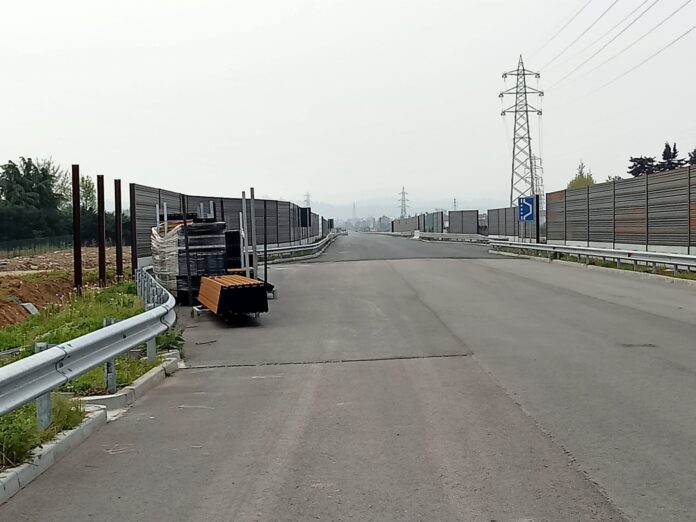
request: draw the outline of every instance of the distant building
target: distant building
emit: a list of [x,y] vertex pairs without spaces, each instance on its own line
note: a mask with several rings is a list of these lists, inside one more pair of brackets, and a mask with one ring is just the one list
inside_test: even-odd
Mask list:
[[386,232],[391,231],[391,220],[392,219],[387,216],[383,216],[379,218],[377,225],[377,230],[382,232]]

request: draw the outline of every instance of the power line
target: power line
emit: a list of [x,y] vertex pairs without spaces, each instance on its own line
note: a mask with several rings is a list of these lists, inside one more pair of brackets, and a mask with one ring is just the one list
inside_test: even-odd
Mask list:
[[614,0],[614,2],[605,10],[577,37],[567,46],[546,64],[542,69],[544,69],[554,62],[576,43],[578,41],[600,21],[618,2],[620,0]]
[[585,60],[568,73],[562,78],[551,86],[550,88],[562,83],[566,79],[596,56],[619,37],[634,24],[654,6],[661,0],[654,0],[652,4],[650,5],[617,34]]
[[588,0],[560,29],[545,43],[536,51],[533,53],[532,57],[536,55],[555,39],[565,28],[569,25],[588,7],[592,0]]
[[612,84],[621,79],[654,58],[686,36],[695,29],[696,29],[696,25],[695,25],[663,47],[630,69],[626,71],[612,80],[606,83],[590,93],[593,94],[602,89]]
[[618,22],[600,36],[593,41],[588,45],[575,54],[568,61],[572,60],[583,54],[584,52],[593,47],[611,33],[618,27],[622,24],[631,16],[647,3],[651,0],[644,0]]
[[683,9],[687,5],[693,0],[688,0],[647,32],[617,53],[587,72],[582,76],[585,76],[598,69],[604,65],[610,62],[641,41]]

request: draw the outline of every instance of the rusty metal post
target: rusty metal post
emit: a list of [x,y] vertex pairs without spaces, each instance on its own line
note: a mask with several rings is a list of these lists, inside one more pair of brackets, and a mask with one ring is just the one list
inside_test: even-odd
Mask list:
[[117,281],[121,281],[123,278],[123,253],[122,230],[122,212],[121,189],[121,180],[117,178],[114,182],[115,204],[115,231],[116,253],[116,275]]
[[72,194],[73,216],[73,249],[74,271],[74,284],[77,295],[81,294],[82,286],[82,266],[81,243],[81,219],[80,176],[79,169],[79,165],[72,164]]
[[106,287],[106,264],[105,241],[105,214],[104,191],[104,179],[103,175],[97,175],[97,197],[98,229],[98,271],[99,287]]

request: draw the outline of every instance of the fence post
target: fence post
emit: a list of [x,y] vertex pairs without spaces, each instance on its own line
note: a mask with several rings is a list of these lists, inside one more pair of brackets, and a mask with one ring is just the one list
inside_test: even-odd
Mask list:
[[[36,398],[36,414],[39,427],[42,430],[46,430],[50,426],[52,421],[51,414],[51,391]],[[50,346],[46,343],[38,342],[35,345],[35,353],[39,353],[45,350]]]
[[[105,378],[107,393],[112,394],[116,393],[117,389],[116,384],[116,372],[115,359],[111,359],[105,363]],[[107,327],[116,323],[117,321],[112,318],[105,318],[103,321],[103,326]]]
[[539,194],[535,194],[535,225],[536,243],[539,244],[541,243],[540,232],[540,218],[541,214],[540,209],[540,198]]
[[[612,183],[612,248],[616,249],[616,179]],[[617,268],[620,262],[617,258]]]
[[106,271],[105,232],[105,212],[104,189],[104,175],[97,175],[97,195],[98,217],[98,263],[99,285],[101,287],[106,287]]
[[567,223],[568,219],[567,210],[567,193],[568,191],[564,189],[564,230],[563,239],[564,243],[563,244],[567,246]]
[[116,253],[116,279],[120,282],[123,278],[123,251],[122,228],[122,212],[121,189],[121,179],[115,179],[114,182],[115,208],[115,231]]
[[645,222],[646,220],[645,227],[645,248],[646,252],[649,251],[649,197],[648,178],[648,174],[645,174]]
[[691,192],[691,166],[689,166],[687,172],[688,194],[687,227],[687,255],[691,255]]
[[587,222],[587,246],[590,247],[590,186],[586,187],[586,202]]
[[73,215],[73,250],[74,272],[74,284],[78,295],[81,295],[83,281],[82,276],[81,234],[80,220],[81,216],[80,180],[79,165],[72,164],[72,193]]
[[131,278],[135,280],[136,275],[138,255],[137,248],[137,225],[136,202],[136,184],[131,183],[129,187],[130,197],[130,209],[131,231]]

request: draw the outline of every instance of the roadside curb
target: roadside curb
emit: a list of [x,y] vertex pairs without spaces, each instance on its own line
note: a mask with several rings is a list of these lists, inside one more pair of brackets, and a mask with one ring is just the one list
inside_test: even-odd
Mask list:
[[0,504],[4,503],[79,445],[107,422],[107,411],[104,406],[96,405],[85,405],[87,414],[83,422],[74,429],[59,433],[53,440],[34,450],[34,456],[32,460],[0,474]]
[[647,272],[643,272],[584,264],[570,261],[558,260],[551,260],[547,258],[507,252],[502,252],[491,249],[488,253],[502,256],[511,257],[545,263],[558,264],[579,269],[591,270],[605,272],[610,272],[616,275],[623,277],[648,281],[660,282],[664,284],[692,289],[696,288],[696,281],[692,280],[672,277],[659,274],[654,274]]
[[105,407],[109,412],[117,410],[125,410],[136,401],[142,397],[150,390],[162,382],[167,377],[178,371],[180,358],[178,351],[173,351],[165,354],[165,357],[159,365],[153,368],[143,375],[135,380],[131,385],[124,387],[115,394],[92,396],[80,398],[85,405],[97,405]]

